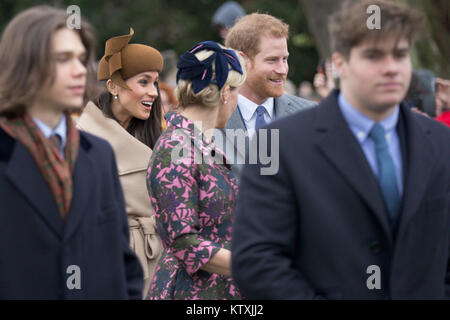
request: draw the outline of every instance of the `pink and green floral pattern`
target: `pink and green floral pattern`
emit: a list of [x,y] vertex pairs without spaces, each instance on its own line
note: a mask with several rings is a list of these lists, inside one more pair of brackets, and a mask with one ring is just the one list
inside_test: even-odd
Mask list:
[[[157,267],[147,299],[241,299],[240,294],[231,278],[214,273],[210,273],[200,269],[221,248],[230,249],[234,206],[238,190],[237,183],[223,153],[200,132],[189,119],[172,112],[166,115],[168,129],[161,135],[154,148],[147,172],[147,186],[157,222],[157,231],[161,238],[165,249]],[[174,151],[182,149],[186,151],[181,159],[175,160]],[[203,155],[203,161],[198,161],[198,155]],[[222,161],[213,161],[219,157]]]

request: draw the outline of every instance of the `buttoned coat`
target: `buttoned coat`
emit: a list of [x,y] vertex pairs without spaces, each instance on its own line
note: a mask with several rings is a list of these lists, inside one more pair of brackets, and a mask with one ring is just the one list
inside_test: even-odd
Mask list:
[[280,168],[276,175],[260,175],[260,165],[247,165],[243,173],[233,229],[232,252],[232,269],[234,278],[245,297],[252,299],[440,299],[449,298],[450,278],[449,259],[450,237],[450,130],[441,124],[409,110],[406,105],[401,103],[398,130],[403,162],[404,193],[397,223],[391,223],[376,179],[362,149],[340,111],[337,100],[338,91],[334,91],[319,106],[269,124],[268,129],[280,129]]
[[73,173],[73,196],[69,213],[64,222],[50,191],[35,162],[25,146],[0,130],[0,299],[140,299],[143,283],[142,270],[138,260],[129,246],[129,236],[125,207],[114,155],[110,145],[105,141],[86,133],[80,132],[80,146]]
[[89,102],[83,111],[77,124],[78,128],[95,135],[108,141],[111,145],[114,151],[116,157],[121,185],[124,193],[126,209],[128,216],[128,220],[130,231],[130,245],[132,249],[136,254],[141,262],[144,273],[144,284],[143,297],[147,294],[157,264],[162,252],[162,245],[159,238],[156,233],[155,218],[146,186],[146,172],[152,151],[149,147],[141,142],[126,131],[118,122],[113,119],[105,117],[102,111],[93,103]]

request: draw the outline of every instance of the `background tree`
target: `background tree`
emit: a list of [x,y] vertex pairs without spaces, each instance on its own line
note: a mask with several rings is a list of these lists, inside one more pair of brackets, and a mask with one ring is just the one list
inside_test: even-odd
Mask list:
[[[176,52],[175,59],[198,41],[209,40],[220,41],[219,35],[211,24],[212,15],[225,0],[95,0],[0,0],[0,31],[19,12],[31,6],[42,4],[58,5],[62,9],[74,4],[80,7],[82,16],[86,18],[94,25],[97,36],[97,55],[99,59],[103,53],[105,40],[113,36],[127,33],[130,27],[134,28],[136,33],[132,41],[150,44],[161,51],[172,49]],[[268,13],[280,18],[290,25],[289,49],[290,53],[289,62],[290,69],[288,77],[297,85],[304,80],[312,81],[320,57],[324,58],[330,55],[329,37],[327,27],[327,17],[339,7],[343,0],[285,0],[281,1],[265,0],[237,0],[247,13],[255,12]],[[427,25],[413,51],[414,64],[416,68],[428,68],[443,77],[450,78],[450,64],[448,60],[450,53],[450,0],[395,0],[405,2],[424,11],[427,17]]]
[[422,67],[430,69],[438,76],[448,79],[450,79],[450,63],[449,59],[450,55],[450,1],[446,0],[408,0],[406,2],[422,10],[426,17],[426,27],[419,40],[416,46],[416,63]]
[[299,2],[304,8],[308,23],[309,29],[312,34],[314,38],[314,42],[319,53],[321,58],[324,59],[331,56],[330,36],[329,35],[327,25],[328,17],[334,12],[338,10],[340,6],[342,1],[328,0],[300,0]]
[[[417,9],[423,12],[426,18],[425,27],[419,35],[419,38],[412,51],[414,67],[418,69],[425,68],[432,70],[435,75],[446,78],[450,78],[450,64],[449,60],[450,54],[450,1],[446,0],[397,0]],[[307,19],[310,32],[313,34],[315,44],[323,60],[331,55],[330,41],[326,22],[329,16],[339,8],[344,0],[299,0],[299,2],[304,8]],[[351,1],[359,1],[357,0],[348,0]]]
[[[78,5],[81,10],[82,17],[86,18],[94,25],[97,36],[97,55],[99,59],[104,51],[104,44],[107,39],[113,36],[127,33],[130,27],[134,28],[135,34],[131,42],[139,42],[151,45],[161,51],[173,49],[178,57],[197,42],[207,40],[221,41],[220,36],[211,24],[212,16],[219,6],[226,1],[208,0],[78,0],[42,0],[38,1],[26,0],[0,0],[0,30],[20,11],[34,5],[43,4],[57,5],[63,9],[70,5]],[[302,6],[299,5],[298,0],[279,1],[267,0],[243,0],[238,1],[247,13],[256,12],[269,13],[284,20],[290,24],[291,36],[289,40],[289,49],[290,53],[289,62],[290,67],[289,78],[297,84],[304,79],[312,80],[318,60],[318,54],[308,30],[306,17]]]

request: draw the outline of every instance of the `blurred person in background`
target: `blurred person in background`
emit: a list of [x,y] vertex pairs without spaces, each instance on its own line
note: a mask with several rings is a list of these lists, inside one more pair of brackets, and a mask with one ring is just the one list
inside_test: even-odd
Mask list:
[[174,89],[169,85],[163,82],[159,82],[158,84],[160,97],[161,97],[161,121],[162,131],[165,131],[167,129],[167,125],[166,121],[164,117],[167,113],[168,112],[176,109],[178,102],[176,98],[174,93]]
[[299,86],[298,92],[298,96],[311,101],[320,102],[320,99],[317,93],[314,91],[313,86],[310,81],[302,81]]
[[216,28],[219,34],[224,41],[230,29],[235,23],[238,19],[242,17],[246,14],[244,10],[237,2],[233,1],[227,1],[220,6],[213,15],[212,22],[213,27]]
[[176,67],[179,57],[175,50],[171,49],[169,49],[161,52],[164,62],[164,68],[160,74],[160,80],[158,83],[164,82],[168,85],[173,88],[176,86],[176,79],[177,67]]
[[285,89],[285,93],[293,96],[297,96],[297,89],[295,83],[291,80],[290,79],[286,79],[284,87]]
[[70,115],[71,111],[81,108],[86,90],[87,80],[94,55],[93,49],[95,44],[92,27],[84,21],[79,29],[67,29],[67,11],[46,6],[37,6],[19,13],[4,29],[0,44],[0,169],[0,299],[140,299],[142,290],[142,268],[129,246],[129,235],[124,201],[113,150],[106,141],[77,129]]
[[335,87],[335,85],[333,73],[333,69],[331,59],[326,59],[326,61],[319,63],[317,68],[317,72],[314,77],[313,84],[316,92],[319,96],[321,100],[325,99],[329,94]]
[[445,124],[450,127],[450,80],[440,78],[436,78],[435,83],[435,99],[436,109],[435,113],[437,117],[435,119]]
[[431,71],[423,69],[425,70],[413,70],[411,81],[407,94],[405,99],[411,109],[414,111],[421,113],[430,117],[436,117],[435,90],[435,75]]

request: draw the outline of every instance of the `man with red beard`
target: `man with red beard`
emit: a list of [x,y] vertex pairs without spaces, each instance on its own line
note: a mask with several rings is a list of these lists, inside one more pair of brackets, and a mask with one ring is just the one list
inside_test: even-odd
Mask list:
[[[226,129],[231,129],[232,133],[228,130],[227,137],[233,148],[226,148],[227,156],[233,150],[232,159],[234,161],[233,171],[239,178],[243,162],[248,163],[248,152],[249,140],[259,128],[275,119],[281,118],[300,110],[314,106],[313,102],[290,95],[285,94],[285,84],[288,71],[288,56],[287,39],[289,35],[289,26],[275,17],[265,14],[253,13],[242,18],[231,28],[226,38],[226,46],[237,50],[245,59],[248,76],[240,91],[238,98],[238,106],[228,121]],[[247,134],[245,138],[245,144],[234,142],[233,134],[238,135],[239,131]]]

